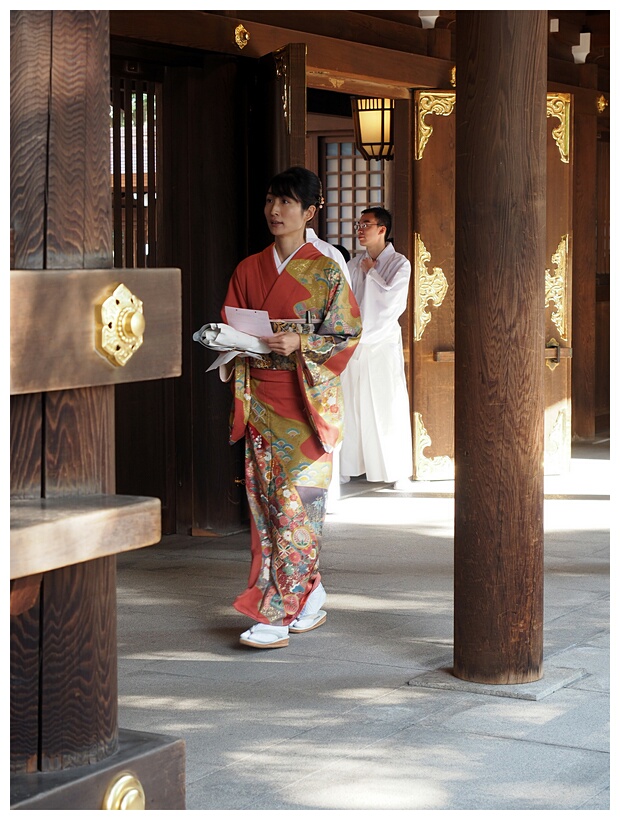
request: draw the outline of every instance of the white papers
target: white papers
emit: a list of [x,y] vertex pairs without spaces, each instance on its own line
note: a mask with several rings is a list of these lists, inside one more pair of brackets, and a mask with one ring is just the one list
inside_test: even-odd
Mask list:
[[233,308],[226,306],[225,311],[229,323],[209,323],[204,325],[193,334],[193,339],[210,349],[221,353],[206,371],[209,372],[230,361],[237,355],[255,357],[272,352],[270,348],[260,337],[272,336],[273,332],[269,320],[269,316],[267,311]]
[[207,372],[229,361],[237,355],[242,354],[254,357],[271,352],[269,346],[259,338],[235,329],[224,323],[208,323],[193,334],[193,339],[209,349],[222,353],[208,369]]
[[228,324],[233,328],[239,331],[261,338],[269,337],[274,335],[270,322],[268,311],[247,309],[225,306],[225,312]]

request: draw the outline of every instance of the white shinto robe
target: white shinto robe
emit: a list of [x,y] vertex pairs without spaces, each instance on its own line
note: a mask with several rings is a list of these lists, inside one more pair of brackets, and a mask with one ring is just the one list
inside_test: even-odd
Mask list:
[[341,377],[345,404],[344,439],[340,456],[340,473],[343,478],[365,474],[368,481],[393,482],[410,477],[413,471],[411,426],[408,394],[405,375],[401,328],[398,319],[406,309],[412,265],[405,256],[396,252],[392,244],[388,243],[369,272],[365,276],[360,263],[368,255],[367,251],[354,257],[348,264],[353,290],[361,310],[363,328],[360,343]]

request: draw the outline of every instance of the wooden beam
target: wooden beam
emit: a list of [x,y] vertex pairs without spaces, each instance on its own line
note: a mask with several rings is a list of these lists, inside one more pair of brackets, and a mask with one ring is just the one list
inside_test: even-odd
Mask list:
[[114,495],[91,495],[87,496],[66,496],[44,499],[12,500],[10,507],[10,580],[26,577],[79,563],[136,549],[157,543],[161,537],[161,503],[159,499],[147,497]]
[[[318,75],[339,80],[371,80],[375,83],[404,88],[417,87],[449,88],[453,63],[447,60],[367,45],[362,48],[356,43],[253,22],[242,17],[230,18],[204,12],[182,11],[141,12],[137,11],[110,11],[110,31],[113,36],[231,54],[255,59],[290,43],[304,41],[308,46],[307,66],[309,78]],[[250,35],[247,44],[242,48],[235,42],[235,28],[243,24]]]
[[[11,330],[10,335],[11,395],[22,394],[172,377],[181,374],[181,273],[175,268],[149,269],[110,269],[59,271],[11,271]],[[118,284],[123,284],[142,302],[145,325],[142,344],[123,367],[112,363],[97,347],[97,339],[101,337],[101,304],[112,295]]]
[[243,20],[273,27],[289,29],[298,35],[308,33],[330,38],[335,38],[339,41],[350,41],[360,44],[375,46],[408,53],[427,54],[427,32],[423,30],[417,12],[408,12],[409,17],[407,22],[393,20],[380,15],[371,15],[358,12],[341,10],[335,11],[258,11],[253,10],[244,12],[226,11],[212,13],[225,17],[233,18],[241,14]]

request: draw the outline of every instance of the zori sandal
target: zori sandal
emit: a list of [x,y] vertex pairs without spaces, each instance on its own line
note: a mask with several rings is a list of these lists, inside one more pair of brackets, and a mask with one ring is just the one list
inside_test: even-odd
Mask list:
[[327,614],[324,610],[319,610],[318,612],[298,618],[289,625],[289,631],[292,633],[302,633],[310,631],[317,628],[326,622]]
[[263,649],[284,647],[288,646],[289,640],[288,633],[290,628],[286,626],[278,626],[270,624],[257,623],[241,634],[240,639],[241,644],[255,648]]
[[326,622],[327,614],[321,607],[327,598],[325,589],[321,582],[318,585],[308,597],[305,604],[298,617],[289,626],[289,631],[293,633],[301,633],[310,631],[317,628]]

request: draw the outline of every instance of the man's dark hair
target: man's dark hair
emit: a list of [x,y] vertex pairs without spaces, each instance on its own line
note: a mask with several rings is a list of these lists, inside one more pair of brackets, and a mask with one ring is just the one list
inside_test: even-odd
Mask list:
[[392,218],[390,212],[385,208],[378,206],[373,206],[362,211],[362,216],[365,214],[371,214],[375,216],[378,225],[386,227],[385,239],[388,240],[390,236],[392,225]]

